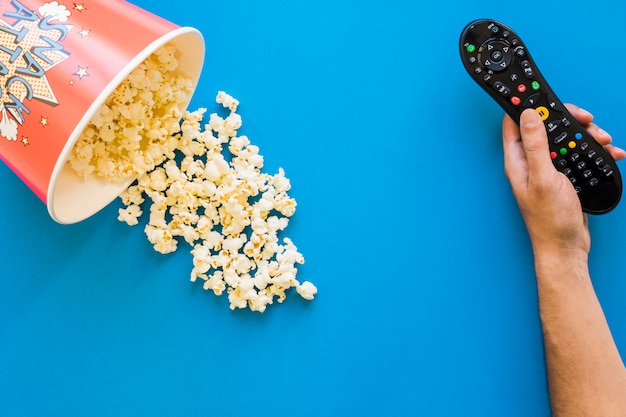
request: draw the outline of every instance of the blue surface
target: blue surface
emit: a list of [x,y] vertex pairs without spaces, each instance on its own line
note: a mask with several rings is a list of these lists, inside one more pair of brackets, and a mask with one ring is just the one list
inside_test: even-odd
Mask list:
[[[512,1],[484,10],[458,0],[438,2],[393,1],[195,1],[135,0],[136,4],[179,24],[197,27],[206,37],[208,54],[200,85],[191,107],[212,106],[217,90],[226,90],[240,100],[245,132],[264,154],[268,173],[284,167],[299,207],[286,233],[307,258],[298,278],[312,281],[320,288],[316,301],[306,302],[292,292],[284,304],[271,306],[265,314],[229,310],[226,297],[217,298],[188,281],[191,257],[184,249],[167,257],[154,252],[141,231],[116,221],[118,202],[78,225],[55,225],[40,202],[4,165],[0,166],[0,185],[5,195],[0,210],[2,221],[0,291],[0,416],[510,416],[548,416],[549,411],[531,255],[526,233],[503,173],[500,138],[501,109],[465,74],[456,48],[461,29],[473,18],[491,17],[503,21],[521,34],[547,79],[564,101],[573,101],[596,113],[598,122],[624,147],[622,70],[626,57],[621,53],[623,8],[620,2],[594,3],[572,1],[567,7],[529,10]],[[625,274],[626,204],[622,203],[613,213],[591,219],[593,242],[590,270],[618,344],[626,350]]]

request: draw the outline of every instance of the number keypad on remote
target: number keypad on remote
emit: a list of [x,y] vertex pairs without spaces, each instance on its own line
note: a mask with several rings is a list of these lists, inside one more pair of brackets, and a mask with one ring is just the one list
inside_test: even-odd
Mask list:
[[613,158],[573,117],[551,89],[536,66],[525,45],[515,32],[500,22],[489,20],[477,20],[467,25],[461,34],[460,45],[461,58],[468,73],[518,124],[522,110],[533,108],[544,121],[549,142],[550,155],[556,169],[568,177],[580,199],[583,210],[588,213],[599,214],[609,212],[618,205],[622,192],[622,182],[620,173]]

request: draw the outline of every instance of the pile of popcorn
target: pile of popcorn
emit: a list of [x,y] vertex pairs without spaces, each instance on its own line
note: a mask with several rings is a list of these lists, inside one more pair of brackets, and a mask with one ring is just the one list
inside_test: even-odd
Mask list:
[[168,159],[173,158],[177,143],[171,133],[180,129],[180,121],[183,114],[181,110],[193,92],[193,80],[176,72],[178,65],[175,55],[176,49],[170,45],[166,45],[155,52],[129,74],[102,106],[83,131],[72,150],[68,163],[80,177],[87,179],[94,176],[110,181],[128,181],[143,173],[150,171]]
[[[138,180],[120,195],[124,206],[120,208],[118,219],[132,226],[137,225],[143,214],[143,207],[150,206],[145,233],[155,250],[164,254],[176,251],[180,242],[190,245],[193,262],[191,281],[202,280],[204,289],[218,295],[227,292],[231,309],[244,308],[262,312],[276,300],[283,303],[291,287],[306,300],[312,300],[318,289],[310,282],[298,282],[296,265],[304,263],[304,257],[289,238],[278,238],[296,209],[296,201],[289,196],[290,182],[281,168],[274,176],[262,172],[264,158],[246,136],[237,133],[243,122],[236,112],[239,102],[224,92],[219,92],[216,101],[228,110],[227,118],[212,113],[206,125],[202,125],[206,108],[179,115],[175,109],[182,93],[190,85],[187,81],[163,74],[175,68],[174,54],[167,51],[160,51],[151,57],[116,90],[76,146],[70,164],[81,176],[88,177],[94,175],[120,182],[135,174]],[[160,70],[161,76],[152,73],[153,68]]]

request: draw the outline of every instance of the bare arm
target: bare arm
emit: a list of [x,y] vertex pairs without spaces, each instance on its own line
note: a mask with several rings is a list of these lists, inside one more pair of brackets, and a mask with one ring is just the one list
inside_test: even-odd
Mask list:
[[[590,241],[586,215],[582,213],[577,195],[566,177],[555,170],[550,159],[545,129],[538,115],[532,110],[526,110],[522,115],[519,128],[507,115],[503,122],[503,140],[505,159],[505,169],[528,230],[534,252],[540,314],[544,337],[544,345],[551,407],[555,417],[592,416],[626,416],[626,372],[593,287],[588,268]],[[582,124],[586,124],[591,134],[617,159],[625,158],[626,152],[610,145],[611,137],[593,124],[591,114],[573,106],[569,106],[570,111]]]

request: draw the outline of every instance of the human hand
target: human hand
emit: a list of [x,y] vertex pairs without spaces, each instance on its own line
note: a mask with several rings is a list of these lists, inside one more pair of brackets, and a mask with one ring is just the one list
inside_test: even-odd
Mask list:
[[[523,217],[536,255],[540,253],[559,251],[578,251],[586,256],[590,249],[590,239],[587,222],[587,217],[582,211],[578,197],[568,178],[556,170],[551,162],[547,136],[544,125],[538,114],[533,109],[527,109],[521,114],[519,128],[509,116],[505,115],[503,122],[503,140],[505,173],[510,182]],[[626,155],[625,151],[612,145],[611,136],[592,122],[593,116],[588,112],[576,106],[567,105],[569,111],[588,131],[616,160],[623,159]]]

